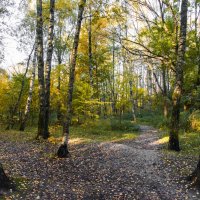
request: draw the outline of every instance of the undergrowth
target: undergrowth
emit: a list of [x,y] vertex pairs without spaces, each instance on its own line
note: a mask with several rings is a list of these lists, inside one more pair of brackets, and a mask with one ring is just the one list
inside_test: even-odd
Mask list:
[[[179,138],[180,146],[181,150],[180,155],[191,155],[198,156],[200,151],[200,131],[199,133],[200,125],[200,118],[199,111],[196,111],[192,113],[188,112],[181,112],[180,117],[180,125]],[[158,113],[150,112],[143,112],[140,116],[139,114],[138,120],[137,120],[139,124],[144,124],[152,126],[161,130],[160,135],[160,139],[164,145],[164,149],[167,149],[168,145],[169,137],[169,131],[170,119],[165,119],[162,114]]]
[[[84,124],[78,126],[74,126],[70,127],[70,138],[72,143],[81,143],[109,141],[117,141],[122,140],[135,139],[138,135],[139,130],[139,126],[135,123],[134,123],[129,120],[122,120],[121,122],[117,119],[113,118],[111,119],[91,120]],[[1,127],[0,136],[0,140],[13,141],[19,142],[32,141],[35,139],[37,131],[37,127],[27,127],[27,129],[23,132],[21,132],[17,130],[6,130],[2,128]],[[50,126],[50,136],[49,141],[56,144],[57,143],[61,142],[62,132],[62,126],[58,125],[53,125],[55,126]]]

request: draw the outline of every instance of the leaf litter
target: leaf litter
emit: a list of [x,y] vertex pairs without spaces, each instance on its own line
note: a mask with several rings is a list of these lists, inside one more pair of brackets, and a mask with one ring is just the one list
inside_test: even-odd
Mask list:
[[141,126],[141,135],[135,140],[129,140],[122,142],[108,142],[74,145],[70,146],[71,157],[64,159],[59,159],[51,154],[57,150],[57,145],[45,142],[39,143],[31,141],[25,142],[14,142],[3,140],[0,141],[0,160],[4,165],[9,176],[12,177],[17,186],[17,190],[0,191],[0,194],[4,194],[5,199],[11,199],[16,200],[20,199],[27,200],[39,199],[44,200],[77,200],[81,199],[86,200],[123,200],[127,199],[134,200],[182,200],[187,199],[195,200],[200,199],[199,191],[195,188],[189,188],[185,176],[194,169],[195,160],[192,156],[182,157],[172,154],[165,154],[162,150],[163,145],[158,143],[159,139],[158,131],[148,126]]

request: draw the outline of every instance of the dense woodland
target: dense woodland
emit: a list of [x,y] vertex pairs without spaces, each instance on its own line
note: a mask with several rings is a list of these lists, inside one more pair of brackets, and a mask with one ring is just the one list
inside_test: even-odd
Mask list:
[[[108,122],[112,130],[129,131],[138,131],[141,124],[146,124],[165,130],[165,135],[168,139],[167,144],[164,148],[170,151],[181,152],[185,140],[191,141],[190,151],[194,146],[200,155],[200,142],[196,145],[195,141],[199,141],[200,121],[200,0],[101,0],[97,1],[91,0],[21,0],[17,8],[15,0],[1,0],[0,7],[0,57],[2,64],[6,57],[4,41],[5,33],[17,39],[20,51],[25,52],[27,59],[12,66],[1,65],[0,72],[0,123],[1,131],[7,135],[12,131],[19,135],[29,130],[34,141],[48,142],[55,141],[57,158],[67,158],[71,157],[69,141],[72,137],[74,128],[80,128],[80,138],[84,134],[83,132],[98,124],[97,130],[90,133],[94,135],[93,140],[98,136],[98,130],[104,129]],[[192,173],[187,174],[189,180],[195,185],[200,185],[200,159],[195,159],[191,161],[195,167]],[[20,23],[11,27],[8,22],[15,9],[21,9]],[[3,170],[4,163],[0,160],[0,187],[7,186],[9,180]],[[184,133],[185,137],[184,142],[179,142]],[[193,139],[189,138],[192,132]]]

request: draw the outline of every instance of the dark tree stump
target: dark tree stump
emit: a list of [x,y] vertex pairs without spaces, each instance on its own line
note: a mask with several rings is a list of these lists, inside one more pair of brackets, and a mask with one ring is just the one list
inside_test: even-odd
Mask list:
[[66,144],[62,144],[59,148],[57,152],[57,156],[60,158],[65,158],[69,157],[69,153],[68,148]]
[[188,180],[192,182],[192,185],[199,187],[200,187],[200,158],[199,156],[199,160],[196,168],[193,172],[188,178]]
[[1,163],[0,164],[0,188],[10,188],[11,187],[11,183],[9,179],[5,173],[3,169],[3,167]]

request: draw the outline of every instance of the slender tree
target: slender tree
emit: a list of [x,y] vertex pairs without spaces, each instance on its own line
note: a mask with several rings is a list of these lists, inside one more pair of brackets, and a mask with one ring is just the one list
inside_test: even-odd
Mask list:
[[88,35],[88,50],[89,66],[89,70],[90,84],[92,88],[93,86],[93,68],[92,53],[92,16],[91,9],[91,5],[89,5],[89,15],[90,13],[89,20]]
[[131,80],[129,80],[130,94],[131,109],[132,115],[132,121],[136,121],[135,109],[135,105],[133,93],[133,81]]
[[25,85],[25,81],[28,71],[32,55],[33,52],[35,47],[35,44],[34,44],[30,54],[29,55],[27,62],[26,67],[24,74],[22,78],[21,87],[19,92],[18,97],[13,109],[12,110],[9,120],[8,125],[6,128],[6,130],[10,130],[9,129],[14,127],[15,122],[14,119],[13,119],[16,114],[19,107],[22,96],[24,89]]
[[172,97],[172,111],[170,127],[169,148],[171,150],[180,151],[179,142],[178,131],[179,133],[179,121],[180,115],[181,99],[183,84],[183,71],[185,63],[185,57],[186,43],[187,23],[188,0],[184,0],[182,1],[181,10],[181,17],[180,30],[179,43],[177,59],[177,63],[175,67],[175,74],[176,72],[175,79],[175,86]]
[[45,139],[48,138],[48,132],[45,132],[45,127],[44,123],[45,115],[45,94],[44,75],[44,68],[43,49],[43,27],[42,0],[37,0],[37,16],[36,33],[37,49],[37,53],[38,71],[38,76],[39,94],[39,110],[38,129],[37,138],[42,137]]
[[52,57],[53,51],[53,47],[54,29],[54,14],[55,4],[55,0],[50,0],[50,11],[49,24],[48,39],[47,56],[45,72],[45,120],[45,128],[44,133],[45,131],[45,136],[48,137],[49,135],[49,118],[50,100],[50,91],[51,73]]
[[69,82],[68,89],[67,108],[66,119],[63,126],[63,136],[62,143],[59,148],[57,153],[58,157],[67,157],[69,153],[68,148],[69,129],[70,124],[71,120],[72,112],[72,98],[74,85],[75,75],[75,71],[77,55],[78,49],[80,32],[84,9],[85,8],[86,0],[81,0],[79,4],[79,8],[77,21],[75,34],[74,38],[73,47],[71,55],[70,64],[70,69]]
[[23,119],[22,117],[22,121],[20,127],[20,131],[24,131],[25,129],[26,124],[30,111],[32,99],[34,87],[35,78],[36,64],[37,51],[37,47],[35,47],[34,58],[33,56],[32,67],[32,74],[30,80],[29,92],[28,95],[25,109]]

